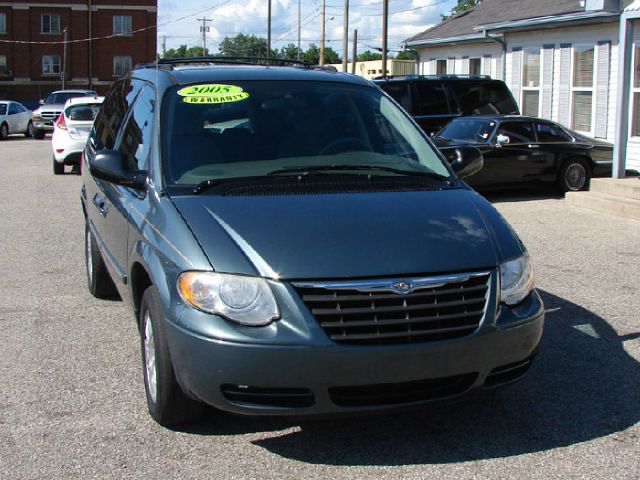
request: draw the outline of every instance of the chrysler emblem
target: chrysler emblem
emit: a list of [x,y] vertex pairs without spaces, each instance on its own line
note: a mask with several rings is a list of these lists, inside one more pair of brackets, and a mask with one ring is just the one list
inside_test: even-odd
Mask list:
[[393,282],[392,288],[394,292],[401,294],[406,294],[410,293],[413,289],[414,287],[412,283],[408,281],[404,280],[399,280],[394,283]]

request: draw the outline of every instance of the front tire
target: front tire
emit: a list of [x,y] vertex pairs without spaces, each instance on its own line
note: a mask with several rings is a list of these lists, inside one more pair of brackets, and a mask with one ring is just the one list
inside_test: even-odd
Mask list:
[[41,140],[45,138],[45,136],[46,132],[43,130],[34,128],[33,131],[33,137],[36,139]]
[[140,331],[143,371],[148,410],[153,419],[160,425],[167,427],[195,422],[201,418],[204,408],[203,404],[186,396],[177,382],[171,361],[164,328],[164,320],[158,292],[154,286],[150,286],[143,294],[140,311]]
[[558,175],[557,182],[558,188],[563,192],[588,190],[591,177],[591,168],[585,159],[579,157],[575,157],[567,160],[563,163]]
[[0,127],[0,140],[4,140],[7,139],[8,135],[9,135],[8,126],[6,123],[3,123]]
[[53,172],[56,175],[60,175],[64,173],[64,163],[60,163],[56,161],[55,156],[52,160]]
[[95,297],[101,299],[113,298],[117,296],[117,290],[113,281],[110,276],[100,252],[95,242],[95,239],[90,229],[88,221],[85,224],[85,259],[88,287],[90,293]]
[[26,132],[25,130],[24,136],[28,138],[33,136],[33,125],[32,121],[29,121],[27,127]]

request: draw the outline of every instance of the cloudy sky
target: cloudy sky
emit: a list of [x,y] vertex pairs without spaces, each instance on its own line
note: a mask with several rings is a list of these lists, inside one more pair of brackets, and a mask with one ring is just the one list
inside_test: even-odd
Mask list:
[[[202,44],[198,18],[206,17],[212,19],[207,37],[207,47],[211,53],[218,53],[218,44],[226,36],[233,36],[240,33],[267,37],[267,0],[213,0],[209,2],[202,0],[158,0],[158,49],[162,49],[162,37],[166,35],[166,49],[174,48],[182,44],[193,46]],[[449,12],[456,0],[389,0],[389,49],[398,50],[403,40],[430,27],[440,21],[440,14]],[[382,0],[350,0],[349,35],[351,41],[353,29],[358,29],[358,48],[359,52],[381,46],[382,18]],[[272,48],[279,48],[284,45],[297,42],[298,0],[272,0]],[[306,49],[310,42],[319,45],[320,37],[322,0],[301,0],[301,28],[302,48]],[[326,44],[342,55],[342,40],[344,0],[326,0],[327,11],[326,18]],[[349,51],[353,48],[350,42]]]

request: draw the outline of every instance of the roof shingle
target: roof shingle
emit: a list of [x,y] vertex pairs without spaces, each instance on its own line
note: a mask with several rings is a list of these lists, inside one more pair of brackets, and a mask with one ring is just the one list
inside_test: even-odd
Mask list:
[[437,39],[463,36],[478,33],[472,28],[481,25],[505,21],[517,20],[579,12],[585,11],[578,0],[484,0],[479,5],[470,10],[466,11],[406,40],[406,42],[413,41]]

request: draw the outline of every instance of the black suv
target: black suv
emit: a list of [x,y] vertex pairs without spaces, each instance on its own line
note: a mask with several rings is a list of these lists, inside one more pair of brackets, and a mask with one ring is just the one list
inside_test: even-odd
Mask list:
[[86,266],[89,290],[99,298],[118,292],[134,313],[139,327],[148,408],[153,418],[165,426],[196,419],[204,403],[231,412],[259,415],[321,414],[378,410],[444,399],[513,382],[525,374],[535,354],[544,324],[544,307],[533,285],[532,265],[524,245],[496,210],[455,175],[471,174],[482,167],[478,149],[449,166],[424,133],[388,95],[362,78],[302,66],[228,65],[212,64],[223,59],[192,60],[139,67],[117,82],[106,97],[84,152],[82,202],[86,223]]
[[409,76],[375,81],[375,83],[398,102],[407,112],[411,114],[424,131],[430,135],[440,130],[453,118],[464,115],[501,114],[519,115],[519,109],[510,91],[503,81],[492,79],[486,76],[471,76],[440,75],[436,76]]

